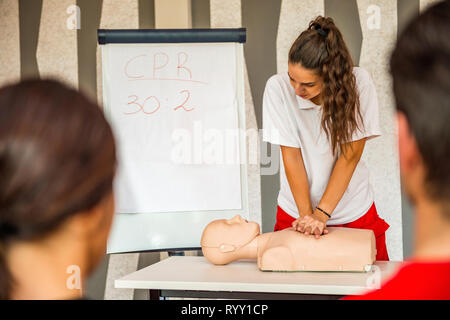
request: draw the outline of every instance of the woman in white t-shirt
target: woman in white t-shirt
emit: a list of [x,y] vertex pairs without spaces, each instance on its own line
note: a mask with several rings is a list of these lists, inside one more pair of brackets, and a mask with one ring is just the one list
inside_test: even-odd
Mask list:
[[381,135],[379,127],[377,98],[374,85],[367,71],[354,65],[350,54],[341,34],[332,19],[319,16],[310,22],[309,26],[294,42],[289,52],[288,72],[271,76],[266,85],[263,102],[263,137],[265,141],[280,145],[281,151],[280,186],[275,231],[293,226],[300,232],[318,237],[327,233],[326,226],[339,226],[373,230],[376,238],[377,252],[377,260],[389,260],[385,242],[385,232],[390,226],[378,216],[374,202],[373,190],[369,181],[369,172],[361,157],[367,140]]

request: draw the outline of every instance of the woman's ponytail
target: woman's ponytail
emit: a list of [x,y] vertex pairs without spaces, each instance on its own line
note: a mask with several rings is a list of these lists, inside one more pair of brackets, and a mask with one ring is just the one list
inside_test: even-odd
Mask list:
[[299,63],[306,69],[314,70],[323,80],[322,94],[323,108],[321,125],[330,141],[333,154],[336,154],[340,144],[347,143],[358,126],[357,118],[362,119],[360,112],[359,98],[356,86],[356,81],[353,71],[354,63],[340,31],[336,26],[332,18],[319,16],[309,23],[307,30],[303,31],[293,44],[289,53],[289,62],[294,64]]

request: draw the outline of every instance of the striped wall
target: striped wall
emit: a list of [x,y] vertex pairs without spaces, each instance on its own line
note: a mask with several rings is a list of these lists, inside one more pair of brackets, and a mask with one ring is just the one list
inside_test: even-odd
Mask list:
[[[322,14],[333,17],[340,28],[356,62],[370,72],[377,88],[383,137],[368,143],[364,156],[372,171],[378,209],[393,227],[388,231],[389,253],[392,260],[400,260],[411,252],[404,249],[405,241],[409,246],[412,223],[408,203],[401,198],[393,114],[393,105],[386,59],[399,30],[409,18],[436,0],[269,0],[183,0],[189,2],[187,19],[193,27],[246,27],[248,38],[244,48],[246,64],[246,110],[248,127],[262,128],[262,95],[266,81],[272,74],[285,71],[287,67],[287,50],[295,37],[315,15]],[[84,92],[95,99],[101,97],[101,64],[97,51],[96,28],[154,28],[162,23],[157,18],[157,0],[0,0],[0,85],[34,76],[55,77]],[[250,200],[255,211],[262,215],[263,231],[270,231],[274,225],[276,200],[279,184],[279,175],[259,176],[259,167],[251,168],[252,175]],[[148,254],[143,254],[124,260],[123,271],[142,267],[158,260],[159,256]],[[103,298],[103,292],[95,292],[95,288],[104,288],[109,256],[93,278],[92,297]],[[370,27],[374,13],[374,8],[380,8],[380,29]],[[133,293],[128,292],[126,298],[133,299]],[[165,3],[180,0],[164,0]],[[134,292],[134,298],[142,298]]]
[[375,6],[371,0],[357,0],[363,38],[359,65],[371,74],[377,93],[380,112],[380,124],[382,136],[367,143],[363,156],[370,169],[370,178],[375,194],[375,202],[379,215],[391,225],[386,234],[389,256],[391,260],[403,260],[401,200],[401,194],[396,132],[395,115],[395,107],[391,90],[391,80],[388,69],[388,57],[396,40],[397,30],[397,5],[395,1],[387,0],[379,0]]
[[[102,4],[99,28],[104,29],[139,29],[139,21],[138,0],[103,0]],[[107,271],[105,286],[105,293],[104,298],[110,300],[131,300],[134,296],[134,290],[130,289],[123,289],[119,290],[114,288],[114,280],[122,277],[138,269],[139,253],[128,253],[130,254],[110,255]],[[97,45],[97,98],[100,106],[102,104],[102,73],[101,54],[100,47]]]
[[45,0],[43,3],[39,28],[38,39],[38,43],[36,53],[37,63],[41,78],[56,78],[78,89],[78,45],[77,40],[78,14],[75,0]]

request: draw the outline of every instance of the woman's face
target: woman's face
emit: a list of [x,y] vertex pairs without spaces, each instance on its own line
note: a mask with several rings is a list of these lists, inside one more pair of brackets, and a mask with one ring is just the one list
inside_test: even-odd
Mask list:
[[289,63],[288,66],[288,75],[290,79],[290,85],[294,88],[296,95],[300,96],[301,98],[310,100],[318,97],[321,92],[322,85],[322,81],[321,77],[311,70],[303,68],[300,63],[295,64]]

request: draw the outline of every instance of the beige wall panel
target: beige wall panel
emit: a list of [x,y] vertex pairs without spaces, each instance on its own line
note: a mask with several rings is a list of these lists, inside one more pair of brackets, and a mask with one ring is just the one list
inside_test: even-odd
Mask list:
[[134,289],[116,289],[114,286],[114,281],[136,271],[138,263],[139,257],[139,253],[130,253],[126,254],[111,254],[109,260],[106,281],[105,289],[105,293],[104,300],[133,300],[134,296]]
[[155,28],[161,29],[180,28],[192,28],[191,9],[191,0],[154,0],[155,14]]
[[78,88],[78,65],[77,42],[77,28],[73,29],[69,28],[70,22],[74,20],[75,10],[70,13],[67,12],[70,6],[76,5],[76,0],[43,0],[40,26],[36,57],[41,78],[55,78],[64,82],[74,87]]
[[139,27],[138,6],[138,0],[103,0],[101,19],[100,24],[100,28],[107,29],[136,29]]
[[[247,164],[248,193],[249,209],[249,214],[250,220],[257,221],[261,221],[261,198],[260,157],[260,153],[258,139],[252,139],[252,134],[247,134],[247,158],[251,160]],[[235,28],[242,27],[241,0],[224,1],[218,0],[211,0],[210,3],[211,28]],[[247,69],[244,60],[244,85],[246,116],[246,130],[250,132],[256,133],[258,129],[256,119],[254,106],[251,93]]]
[[302,31],[306,29],[310,21],[314,19],[316,16],[324,14],[324,0],[282,0],[277,39],[277,73],[287,72],[288,66],[288,53],[292,44]]
[[[139,29],[138,0],[103,0],[101,17],[99,29]],[[102,75],[101,54],[99,45],[97,43],[97,96],[99,105],[103,106],[102,87]]]
[[238,28],[242,26],[241,0],[225,0],[227,1],[219,0],[210,0],[210,12],[211,28]]
[[20,80],[20,41],[19,18],[18,0],[0,0],[0,28],[1,32],[0,41],[0,87],[6,84]]
[[363,157],[370,170],[370,178],[375,194],[375,201],[379,215],[387,221],[391,227],[386,233],[388,252],[391,260],[403,260],[401,196],[398,153],[397,148],[397,131],[395,119],[395,108],[391,85],[391,79],[388,68],[389,56],[396,39],[397,21],[397,6],[396,1],[388,0],[380,0],[375,3],[370,0],[357,0],[363,36],[360,65],[370,73],[376,88],[379,106],[380,123],[382,136],[367,142]]

